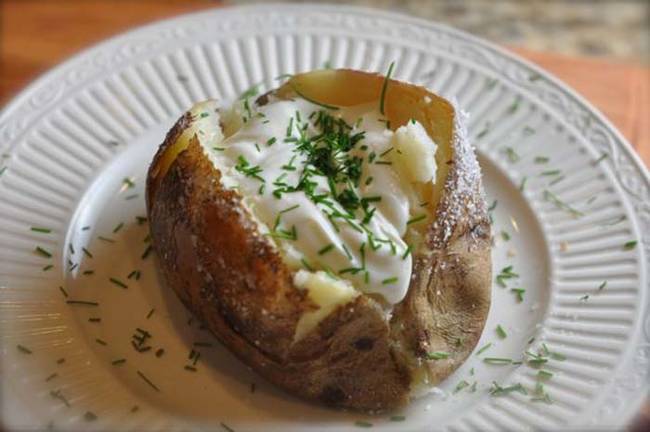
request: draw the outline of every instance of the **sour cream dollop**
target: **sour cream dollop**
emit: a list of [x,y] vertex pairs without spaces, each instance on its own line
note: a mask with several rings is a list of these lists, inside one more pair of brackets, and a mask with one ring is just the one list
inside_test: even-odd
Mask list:
[[261,232],[273,239],[285,258],[285,262],[294,269],[324,275],[348,283],[361,292],[381,295],[390,305],[400,302],[407,293],[412,270],[412,255],[404,237],[410,223],[420,218],[422,212],[411,186],[413,182],[435,181],[435,145],[421,125],[412,121],[392,133],[374,104],[332,110],[300,98],[293,100],[272,100],[264,106],[255,107],[244,101],[220,116],[225,120],[235,118],[242,126],[209,150],[212,161],[222,172],[222,182],[225,187],[238,189],[245,198],[245,204],[262,224]]

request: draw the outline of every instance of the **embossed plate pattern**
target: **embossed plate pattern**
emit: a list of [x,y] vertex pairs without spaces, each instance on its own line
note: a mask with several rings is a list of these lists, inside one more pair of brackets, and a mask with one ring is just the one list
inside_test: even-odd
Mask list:
[[[70,429],[143,430],[355,430],[369,422],[378,430],[473,430],[576,427],[620,427],[628,421],[648,387],[650,336],[648,254],[650,250],[650,183],[647,172],[626,142],[599,113],[551,76],[489,44],[452,29],[409,17],[353,7],[277,5],[215,10],[164,21],[112,39],[73,58],[41,78],[10,103],[0,115],[0,324],[3,421],[7,427]],[[330,65],[384,72],[391,61],[396,61],[395,77],[426,86],[454,100],[470,115],[469,128],[481,162],[488,196],[494,207],[494,274],[509,266],[519,275],[493,287],[494,301],[482,339],[470,360],[430,395],[416,401],[392,420],[389,415],[367,416],[321,408],[289,397],[244,368],[192,319],[172,295],[161,289],[147,249],[143,194],[143,180],[151,155],[175,119],[195,101],[211,97],[227,101],[258,82],[262,89],[274,88],[279,75]],[[539,370],[527,360],[545,347],[554,354],[542,367],[553,374],[539,393]],[[148,330],[150,350],[138,354],[130,344],[137,327]],[[494,382],[503,387],[520,384],[524,390],[493,396]],[[202,353],[193,371],[185,368],[190,350]],[[486,364],[485,357],[508,357],[516,364]],[[494,332],[498,324],[506,330],[506,339]],[[536,400],[547,393],[553,403]],[[516,289],[525,289],[519,302]]]

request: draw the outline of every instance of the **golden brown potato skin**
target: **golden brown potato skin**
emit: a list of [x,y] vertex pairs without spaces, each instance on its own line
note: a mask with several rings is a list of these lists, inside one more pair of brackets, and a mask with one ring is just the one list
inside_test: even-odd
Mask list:
[[[437,208],[438,220],[429,228],[426,245],[418,254],[414,266],[414,276],[406,298],[395,309],[391,320],[387,323],[379,303],[364,294],[333,312],[302,340],[293,344],[294,331],[302,313],[316,307],[292,282],[292,274],[268,239],[259,234],[238,193],[221,187],[219,172],[204,154],[196,137],[172,162],[164,173],[158,173],[158,163],[192,119],[187,113],[176,124],[160,147],[150,168],[147,183],[147,208],[153,244],[164,281],[225,345],[243,361],[269,380],[294,394],[331,405],[369,411],[393,409],[407,403],[411,386],[413,354],[425,360],[436,384],[456,369],[471,352],[480,336],[490,304],[490,228],[479,181],[465,194],[451,193],[461,172],[453,155],[443,193]],[[452,208],[473,204],[477,210],[469,217],[453,218]],[[449,360],[426,361],[426,354],[433,351],[450,352]]]

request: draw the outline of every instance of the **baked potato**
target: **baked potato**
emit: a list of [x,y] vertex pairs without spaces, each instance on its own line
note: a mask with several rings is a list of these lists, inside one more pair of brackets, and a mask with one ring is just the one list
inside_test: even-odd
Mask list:
[[268,380],[294,394],[330,405],[366,411],[383,411],[398,408],[450,375],[470,355],[482,332],[490,305],[491,287],[490,229],[478,163],[466,137],[463,114],[447,101],[425,89],[379,75],[350,70],[324,70],[295,75],[277,89],[256,98],[244,98],[228,108],[213,100],[197,104],[177,121],[158,150],[149,169],[146,190],[152,243],[163,280],[230,351]]

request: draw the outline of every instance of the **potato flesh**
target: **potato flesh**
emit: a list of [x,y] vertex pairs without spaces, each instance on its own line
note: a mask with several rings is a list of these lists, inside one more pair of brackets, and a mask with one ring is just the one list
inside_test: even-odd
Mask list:
[[294,284],[297,288],[307,290],[309,299],[319,306],[317,310],[304,313],[301,317],[295,332],[294,339],[296,341],[300,340],[322,320],[339,306],[348,303],[357,297],[360,293],[354,288],[352,284],[345,280],[333,278],[323,271],[313,272],[303,270],[299,270],[294,277]]

